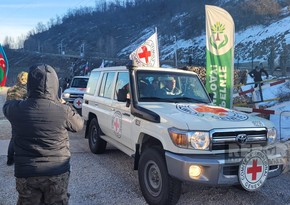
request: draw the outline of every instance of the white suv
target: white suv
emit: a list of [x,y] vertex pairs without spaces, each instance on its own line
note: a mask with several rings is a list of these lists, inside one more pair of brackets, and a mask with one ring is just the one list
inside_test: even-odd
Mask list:
[[62,95],[62,99],[63,99],[67,102],[71,103],[76,109],[80,114],[81,112],[83,98],[84,92],[85,94],[87,84],[89,79],[89,76],[74,76],[68,88],[63,91]]
[[92,70],[84,98],[82,109],[82,115],[87,123],[85,137],[88,138],[90,150],[97,155],[105,151],[107,142],[113,145],[130,156],[134,157],[134,169],[138,170],[139,181],[141,190],[146,201],[150,204],[176,204],[181,194],[181,181],[197,182],[215,185],[220,184],[229,185],[240,184],[244,189],[252,191],[261,187],[267,178],[281,175],[285,166],[285,158],[276,147],[277,143],[275,128],[270,121],[258,117],[212,105],[211,100],[199,78],[195,73],[176,69],[129,67],[100,68]]

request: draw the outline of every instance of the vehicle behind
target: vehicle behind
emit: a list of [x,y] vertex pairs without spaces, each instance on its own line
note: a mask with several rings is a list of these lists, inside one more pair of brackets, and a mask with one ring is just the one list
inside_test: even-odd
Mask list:
[[76,109],[80,114],[81,112],[83,97],[83,96],[86,90],[87,85],[89,78],[89,76],[74,76],[71,81],[68,88],[65,89],[62,94],[62,99],[63,99],[67,102],[71,103]]

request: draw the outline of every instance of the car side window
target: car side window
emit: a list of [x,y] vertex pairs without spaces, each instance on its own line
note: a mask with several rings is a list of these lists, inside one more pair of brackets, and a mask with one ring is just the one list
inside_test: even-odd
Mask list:
[[115,91],[114,98],[116,101],[117,97],[117,93],[119,90],[120,89],[125,88],[123,87],[129,84],[129,76],[128,72],[119,72],[117,77],[117,81]]
[[115,72],[107,72],[109,73],[104,73],[101,83],[101,85],[99,95],[100,97],[111,98],[113,90],[113,86],[114,80]]
[[92,72],[90,76],[90,78],[88,82],[86,91],[88,95],[89,94],[94,95],[96,88],[98,80],[100,76],[100,72]]

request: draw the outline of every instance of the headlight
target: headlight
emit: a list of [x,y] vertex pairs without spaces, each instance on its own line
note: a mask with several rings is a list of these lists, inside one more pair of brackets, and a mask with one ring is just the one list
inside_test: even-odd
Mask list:
[[70,93],[63,93],[62,96],[62,98],[70,98]]
[[200,150],[209,150],[210,140],[209,134],[208,132],[194,131],[189,131],[179,130],[175,128],[169,128],[168,131],[170,136],[172,140],[175,145],[181,148],[193,149]]
[[273,128],[268,128],[267,137],[268,143],[274,143],[276,141],[277,133],[276,135],[276,130],[273,126]]
[[208,150],[210,141],[209,138],[209,133],[205,132],[192,132],[190,138],[190,142],[191,146],[195,149],[206,150]]

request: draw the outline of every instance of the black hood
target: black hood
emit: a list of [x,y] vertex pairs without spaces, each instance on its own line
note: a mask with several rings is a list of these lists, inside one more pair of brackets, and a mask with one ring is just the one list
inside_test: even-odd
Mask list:
[[45,64],[36,64],[38,65],[34,65],[29,68],[28,80],[27,84],[28,98],[42,98],[54,100],[59,100],[58,95],[59,82],[58,77],[53,67],[50,66]]

